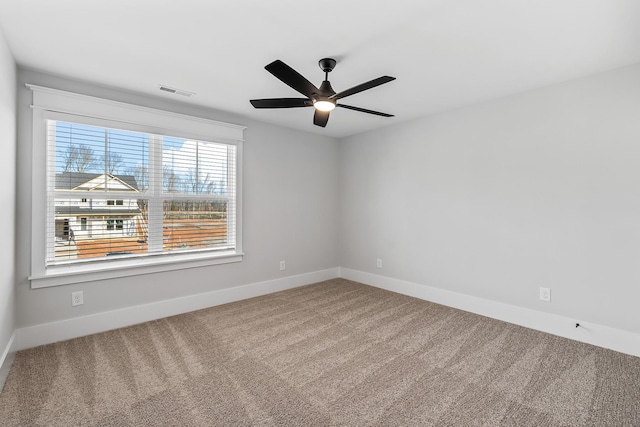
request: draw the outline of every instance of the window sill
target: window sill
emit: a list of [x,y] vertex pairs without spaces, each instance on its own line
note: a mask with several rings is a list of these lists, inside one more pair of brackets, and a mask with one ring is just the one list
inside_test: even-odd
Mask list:
[[243,260],[243,254],[235,251],[215,254],[193,254],[169,256],[162,256],[137,260],[130,260],[114,261],[98,265],[75,265],[50,267],[46,273],[41,275],[33,275],[29,277],[32,289],[64,285],[84,282],[142,275],[170,271],[239,262]]

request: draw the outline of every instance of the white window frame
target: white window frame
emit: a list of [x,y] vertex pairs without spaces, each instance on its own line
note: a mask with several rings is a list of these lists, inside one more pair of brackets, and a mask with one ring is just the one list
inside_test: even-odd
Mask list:
[[[237,125],[99,98],[35,85],[25,85],[33,92],[32,112],[32,229],[31,274],[29,278],[32,288],[37,288],[138,275],[242,261],[242,151],[244,126]],[[103,126],[159,135],[168,135],[191,139],[224,143],[236,146],[236,211],[235,226],[236,242],[235,249],[223,252],[171,253],[147,257],[111,260],[106,262],[46,266],[46,242],[43,236],[47,236],[47,158],[49,149],[47,143],[47,120],[51,119],[78,122],[78,117],[83,124]]]

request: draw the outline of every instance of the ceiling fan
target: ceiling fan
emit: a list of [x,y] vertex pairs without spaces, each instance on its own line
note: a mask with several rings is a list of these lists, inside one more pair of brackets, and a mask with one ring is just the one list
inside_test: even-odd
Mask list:
[[393,117],[393,115],[338,103],[338,100],[395,80],[395,77],[385,76],[363,83],[341,92],[337,93],[333,90],[327,76],[336,67],[336,60],[331,58],[324,58],[319,61],[319,66],[325,73],[325,78],[319,89],[295,70],[280,60],[276,60],[266,66],[265,69],[286,84],[307,97],[308,98],[281,98],[259,99],[250,100],[251,104],[258,109],[309,107],[315,107],[313,123],[318,126],[325,127],[328,121],[330,113],[336,106],[352,110],[385,117]]

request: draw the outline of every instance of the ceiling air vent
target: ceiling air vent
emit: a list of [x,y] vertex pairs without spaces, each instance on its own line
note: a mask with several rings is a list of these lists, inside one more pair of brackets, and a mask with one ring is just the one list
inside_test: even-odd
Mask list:
[[196,93],[174,88],[164,85],[159,85],[159,90],[174,94],[181,95],[187,97],[192,97]]

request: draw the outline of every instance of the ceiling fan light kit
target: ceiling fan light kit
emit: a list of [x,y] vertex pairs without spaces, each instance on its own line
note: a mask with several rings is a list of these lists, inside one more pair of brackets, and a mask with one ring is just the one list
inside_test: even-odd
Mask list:
[[395,77],[383,76],[338,93],[334,91],[328,79],[328,75],[336,66],[336,60],[331,58],[324,58],[319,61],[319,66],[325,74],[325,78],[319,89],[314,85],[292,68],[280,60],[275,60],[264,68],[290,87],[308,98],[275,98],[250,100],[251,104],[258,109],[288,108],[307,107],[313,106],[315,109],[313,123],[318,126],[325,127],[328,121],[330,112],[336,107],[340,107],[369,114],[385,117],[393,117],[393,115],[338,103],[338,100],[395,80]]
[[316,110],[328,112],[333,110],[336,106],[335,102],[332,102],[328,100],[318,100],[314,102],[313,106],[317,109]]

